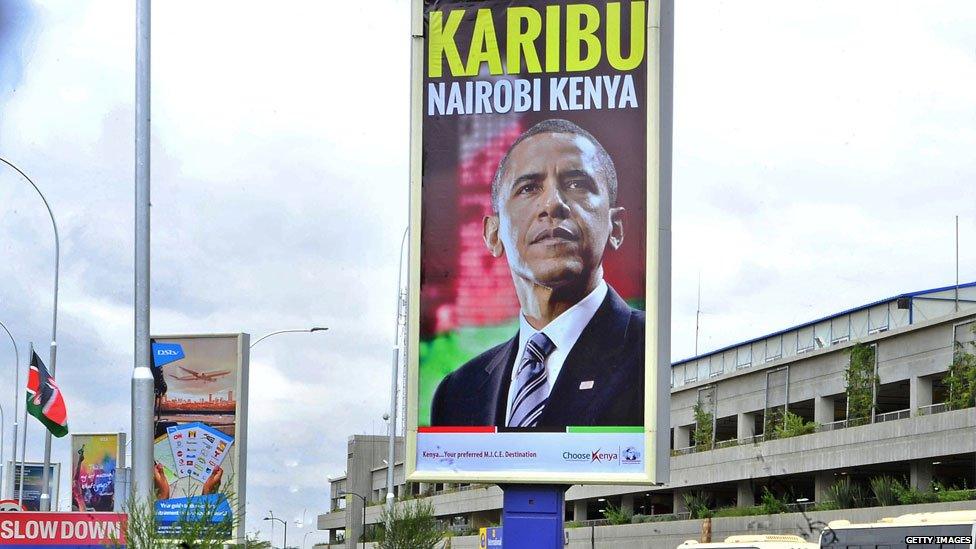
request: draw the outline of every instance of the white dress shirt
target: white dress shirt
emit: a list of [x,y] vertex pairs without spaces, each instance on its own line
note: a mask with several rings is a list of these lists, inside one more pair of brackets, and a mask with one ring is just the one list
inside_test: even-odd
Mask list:
[[583,299],[565,311],[540,330],[535,330],[520,312],[519,349],[512,369],[510,386],[507,399],[506,424],[510,421],[512,403],[516,395],[516,384],[517,370],[525,350],[529,338],[538,332],[545,333],[556,347],[545,361],[547,372],[547,395],[551,392],[566,359],[584,329],[593,317],[608,293],[608,285],[601,279],[596,288]]

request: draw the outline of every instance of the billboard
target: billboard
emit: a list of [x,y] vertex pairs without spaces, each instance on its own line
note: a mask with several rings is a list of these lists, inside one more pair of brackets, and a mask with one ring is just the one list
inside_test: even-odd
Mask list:
[[411,241],[407,468],[410,481],[482,482],[653,483],[667,478],[669,367],[671,1],[415,0],[412,25]]
[[[108,512],[116,510],[116,471],[125,467],[124,459],[125,433],[79,433],[71,435],[71,465],[72,469],[71,486],[71,510],[75,512],[82,511]],[[120,494],[123,500],[125,494]]]
[[25,549],[42,547],[46,549],[68,548],[75,549],[87,548],[125,547],[125,515],[113,513],[0,512],[0,545],[13,548],[20,547]]
[[[26,462],[23,467],[23,507],[25,511],[39,511],[43,484],[42,477],[44,467],[43,463],[31,462]],[[20,501],[21,485],[21,463],[13,463],[8,461],[7,473],[7,484],[13,486],[12,499]],[[49,468],[49,480],[48,485],[53,509],[57,505],[59,492],[60,468],[60,463],[50,463]]]
[[[157,336],[152,338],[153,365],[157,396],[155,402],[154,480],[157,494],[156,513],[160,534],[176,534],[177,522],[205,509],[217,524],[234,511],[225,496],[229,494],[239,503],[245,500],[247,379],[250,337],[247,333],[223,335]],[[228,538],[243,536],[243,504],[237,506],[238,532],[228,533]]]

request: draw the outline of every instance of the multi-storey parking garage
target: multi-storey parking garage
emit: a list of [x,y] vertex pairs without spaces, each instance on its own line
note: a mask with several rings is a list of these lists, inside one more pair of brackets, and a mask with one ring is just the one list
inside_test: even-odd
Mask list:
[[[953,405],[947,377],[955,352],[976,351],[976,283],[898,295],[672,364],[671,414],[672,448],[670,483],[663,486],[573,486],[566,494],[566,519],[580,523],[600,518],[607,504],[638,514],[687,517],[686,495],[694,494],[714,508],[753,506],[766,490],[780,497],[814,503],[829,500],[829,488],[844,477],[861,486],[878,475],[899,478],[923,493],[935,487],[976,487],[976,409]],[[377,524],[386,492],[385,437],[351,436],[346,474],[331,479],[331,509],[318,517],[318,528],[329,531],[334,544],[345,538],[349,547],[361,534],[363,502],[353,497],[347,509],[342,492],[358,493],[372,504],[366,510],[366,524]],[[404,484],[401,453],[397,455],[395,496],[430,497],[436,513],[460,532],[500,522],[502,491],[495,486]],[[854,346],[870,359],[869,372],[876,374],[866,415],[852,417],[847,378]],[[801,428],[792,430],[779,427],[787,412]]]

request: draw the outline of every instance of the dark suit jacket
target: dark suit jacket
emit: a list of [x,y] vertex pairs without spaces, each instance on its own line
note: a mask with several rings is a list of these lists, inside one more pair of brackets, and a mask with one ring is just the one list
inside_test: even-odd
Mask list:
[[[608,294],[570,351],[556,380],[538,423],[538,427],[595,426],[630,426],[643,425],[644,392],[645,317],[642,311],[631,309],[610,287]],[[432,403],[431,426],[504,426],[512,370],[518,351],[518,334],[513,338],[477,356],[446,377],[437,388]],[[582,382],[592,382],[592,388],[580,389]]]

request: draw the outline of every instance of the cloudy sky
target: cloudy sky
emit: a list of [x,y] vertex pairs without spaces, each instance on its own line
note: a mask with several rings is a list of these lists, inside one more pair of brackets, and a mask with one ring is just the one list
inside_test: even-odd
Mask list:
[[[284,328],[328,325],[329,333],[283,335],[260,344],[252,357],[248,470],[248,532],[265,527],[266,512],[311,523],[328,506],[328,476],[344,473],[346,437],[384,431],[398,246],[407,218],[408,1],[353,2],[199,2],[157,1],[153,14],[152,199],[153,205],[152,332],[247,332],[257,335]],[[927,2],[923,10],[911,1],[678,1],[676,18],[674,160],[673,358],[693,355],[697,286],[701,279],[702,311],[699,347],[704,351],[889,295],[954,282],[954,215],[960,215],[962,280],[976,280],[976,4],[969,0]],[[134,2],[1,0],[0,5],[0,154],[22,167],[47,194],[60,224],[62,246],[58,378],[68,398],[71,428],[78,431],[129,429],[129,379],[132,365]],[[36,194],[8,170],[0,172],[0,319],[9,326],[23,349],[29,340],[45,349],[50,335],[52,249],[51,226]],[[11,411],[13,352],[0,340],[0,404]],[[40,428],[34,421],[28,458],[41,458]],[[67,460],[67,441],[55,442],[54,457]],[[290,540],[310,530],[291,527]],[[3,433],[10,448],[9,419]]]

